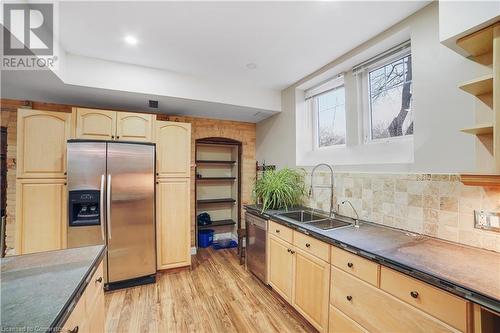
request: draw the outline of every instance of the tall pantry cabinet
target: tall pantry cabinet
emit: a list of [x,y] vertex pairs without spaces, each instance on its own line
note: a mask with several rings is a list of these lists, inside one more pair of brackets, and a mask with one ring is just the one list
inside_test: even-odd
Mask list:
[[16,254],[23,254],[44,251],[61,249],[66,247],[66,214],[67,206],[66,183],[66,142],[71,136],[72,113],[45,111],[26,109],[19,109],[17,115],[17,153],[16,208],[16,229],[15,246]]
[[161,270],[191,265],[190,248],[191,244],[190,229],[190,204],[191,192],[190,188],[191,166],[191,124],[186,123],[163,121],[156,121],[155,134],[157,160],[156,173],[157,171],[156,198],[157,258],[157,269]]

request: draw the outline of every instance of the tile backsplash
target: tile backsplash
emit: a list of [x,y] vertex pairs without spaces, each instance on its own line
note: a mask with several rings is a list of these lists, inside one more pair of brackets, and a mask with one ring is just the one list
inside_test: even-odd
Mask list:
[[[358,173],[334,173],[334,210],[338,206],[340,214],[355,217],[351,206],[339,204],[344,200],[349,199],[356,209],[361,219],[472,246],[500,252],[500,233],[478,229],[474,229],[474,210],[487,210],[496,211],[500,210],[500,187],[464,186],[457,175],[451,174],[392,174]],[[328,211],[330,197],[329,190],[324,188],[315,188],[307,203],[309,206]],[[326,172],[317,172],[314,181],[315,185],[324,185],[330,183],[330,175]],[[310,186],[310,173],[306,177],[306,185]]]

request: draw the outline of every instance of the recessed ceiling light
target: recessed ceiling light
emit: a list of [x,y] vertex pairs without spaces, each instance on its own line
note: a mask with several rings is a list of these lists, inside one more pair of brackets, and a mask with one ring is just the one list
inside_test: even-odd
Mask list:
[[246,68],[252,70],[253,70],[257,68],[257,64],[253,63],[248,63],[247,65],[246,63]]
[[126,43],[132,45],[136,45],[138,42],[137,38],[133,36],[129,35],[126,35],[124,39]]

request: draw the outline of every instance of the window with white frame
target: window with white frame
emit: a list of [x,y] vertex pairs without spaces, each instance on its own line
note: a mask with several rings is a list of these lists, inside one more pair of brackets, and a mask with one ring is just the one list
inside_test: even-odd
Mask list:
[[310,105],[312,109],[313,122],[314,122],[313,140],[316,148],[322,148],[332,146],[346,145],[346,124],[345,101],[345,89],[342,75],[335,79],[325,83],[320,86],[306,92],[306,97],[310,99]]
[[412,69],[410,43],[408,42],[383,54],[376,57],[367,65],[365,65],[359,76],[363,81],[361,86],[366,92],[363,96],[365,108],[365,141],[369,141],[386,140],[392,138],[405,137],[413,135],[414,128],[413,124],[412,101]]

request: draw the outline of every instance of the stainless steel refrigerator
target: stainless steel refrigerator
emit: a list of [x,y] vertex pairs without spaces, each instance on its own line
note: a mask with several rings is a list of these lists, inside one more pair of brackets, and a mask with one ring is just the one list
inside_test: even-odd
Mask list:
[[107,245],[107,253],[104,264],[106,289],[113,289],[155,281],[156,265],[155,224],[155,144],[77,140],[68,140],[67,147],[68,218],[67,238],[69,247],[103,244]]

